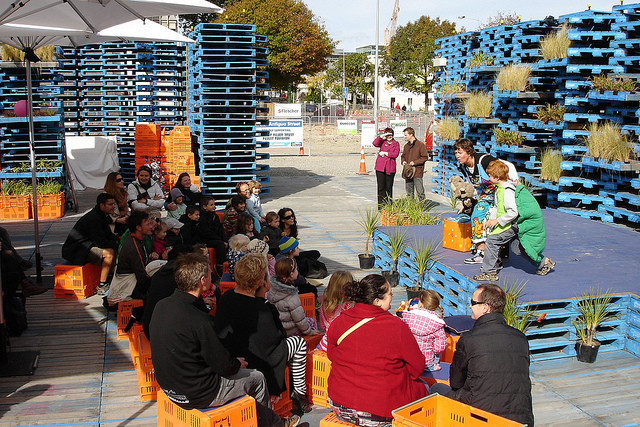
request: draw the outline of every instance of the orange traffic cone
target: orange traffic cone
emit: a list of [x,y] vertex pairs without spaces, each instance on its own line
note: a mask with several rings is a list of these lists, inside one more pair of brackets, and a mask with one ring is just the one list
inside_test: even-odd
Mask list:
[[367,175],[368,173],[366,169],[365,156],[364,150],[362,148],[361,150],[361,154],[360,165],[358,174],[363,175]]
[[320,131],[321,136],[322,135],[326,134],[325,133],[325,121],[323,117]]
[[305,155],[304,148],[303,144],[300,148],[299,152],[299,156],[301,156]]

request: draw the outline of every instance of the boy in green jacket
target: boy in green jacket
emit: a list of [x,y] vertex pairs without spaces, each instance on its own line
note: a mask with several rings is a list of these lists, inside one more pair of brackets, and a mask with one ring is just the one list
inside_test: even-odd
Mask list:
[[522,185],[514,186],[513,182],[508,179],[508,166],[500,161],[492,161],[486,170],[491,182],[496,185],[495,203],[490,212],[490,218],[484,224],[485,229],[490,230],[486,243],[485,254],[480,273],[472,278],[477,281],[498,281],[497,269],[498,259],[501,246],[508,244],[514,254],[523,256],[536,266],[538,275],[546,275],[555,267],[556,263],[542,254],[545,247],[545,228],[541,210],[536,200]]

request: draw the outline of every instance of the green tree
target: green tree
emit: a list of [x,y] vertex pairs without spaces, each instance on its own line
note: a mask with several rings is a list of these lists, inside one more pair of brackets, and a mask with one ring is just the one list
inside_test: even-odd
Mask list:
[[344,66],[345,84],[349,91],[354,108],[359,94],[363,102],[366,101],[367,95],[373,91],[374,69],[374,65],[368,59],[366,53],[354,53],[339,58],[331,65],[327,71],[326,83],[328,88],[335,97],[342,98],[343,70],[343,59],[344,61]]
[[289,85],[294,85],[302,81],[304,75],[310,75],[326,69],[328,56],[333,52],[334,44],[324,26],[320,25],[314,15],[301,0],[239,0],[230,5],[224,13],[217,18],[215,22],[252,24],[256,25],[256,33],[268,36],[270,84],[272,88],[286,90]]
[[455,24],[446,20],[442,21],[438,18],[432,19],[426,16],[422,16],[417,20],[399,28],[391,40],[382,60],[381,69],[382,74],[390,78],[393,86],[405,89],[411,92],[424,94],[426,106],[428,102],[428,94],[431,90],[434,82],[431,76],[433,72],[433,59],[436,48],[435,40],[442,37],[453,35],[456,31]]

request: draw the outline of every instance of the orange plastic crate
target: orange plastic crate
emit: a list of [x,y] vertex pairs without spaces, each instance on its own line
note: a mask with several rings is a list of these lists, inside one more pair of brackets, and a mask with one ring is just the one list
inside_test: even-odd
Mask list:
[[88,263],[81,266],[75,265],[60,264],[55,266],[54,271],[55,282],[54,286],[54,290],[66,290],[83,291],[86,293],[88,290],[97,288],[100,279],[101,267],[90,263]]
[[472,230],[471,223],[456,222],[445,218],[443,226],[443,248],[451,249],[462,252],[466,252],[470,251],[472,245],[471,240]]
[[89,297],[95,294],[97,287],[90,287],[86,289],[77,289],[73,290],[69,289],[54,289],[54,298],[69,299],[84,299]]
[[229,268],[229,262],[227,261],[226,260],[223,264],[223,274],[226,273],[230,273]]
[[146,372],[153,370],[153,366],[151,353],[150,342],[144,333],[144,331],[140,331],[138,334],[138,343],[139,365],[139,369]]
[[292,401],[290,397],[291,392],[290,391],[289,367],[290,366],[286,365],[285,370],[285,382],[286,388],[280,395],[274,396],[275,395],[270,396],[270,405],[273,411],[277,413],[281,417],[286,418],[291,416],[291,412],[293,405]]
[[446,333],[447,342],[446,349],[441,353],[440,362],[450,363],[452,362],[453,356],[460,336],[452,336]]
[[134,307],[138,307],[143,305],[143,300],[137,299],[126,301],[118,303],[117,320],[117,339],[123,339],[127,338],[128,334],[124,331],[131,317],[131,312]]
[[406,405],[393,411],[393,427],[425,427],[448,426],[457,426],[461,425],[470,426],[489,426],[493,427],[522,426],[521,424],[462,403],[437,394],[434,394]]
[[306,293],[304,294],[299,294],[300,301],[305,313],[306,317],[316,318],[315,311],[315,297],[313,293]]
[[161,126],[154,123],[136,123],[135,134],[136,138],[143,137],[149,137],[153,138],[154,137],[159,138],[161,133]]
[[155,374],[153,370],[146,372],[140,369],[137,369],[137,374],[140,396],[140,401],[153,401],[157,399],[157,394],[160,388],[156,381]]
[[324,417],[320,422],[319,425],[321,427],[338,426],[355,426],[357,425],[351,423],[340,420],[333,412]]
[[57,194],[37,195],[37,214],[39,219],[52,219],[64,217],[64,206],[65,202],[64,193]]
[[164,392],[161,389],[157,394],[157,425],[163,427],[217,427],[230,426],[257,427],[256,403],[252,397],[246,396],[235,400],[221,407],[215,408],[186,410],[182,408],[168,399]]
[[307,369],[306,373],[307,383],[307,395],[313,404],[325,407],[329,407],[327,400],[327,395],[328,379],[331,367],[331,363],[327,356],[326,352],[316,349],[307,360]]
[[22,195],[18,196],[8,195],[0,196],[0,220],[23,220],[31,218],[31,200],[29,195]]
[[222,279],[219,283],[219,286],[221,294],[223,294],[228,291],[236,288],[236,281],[222,281]]
[[141,364],[140,362],[140,358],[138,340],[140,332],[143,332],[141,324],[135,324],[131,329],[128,336],[129,340],[129,349],[131,358],[135,369],[139,369]]

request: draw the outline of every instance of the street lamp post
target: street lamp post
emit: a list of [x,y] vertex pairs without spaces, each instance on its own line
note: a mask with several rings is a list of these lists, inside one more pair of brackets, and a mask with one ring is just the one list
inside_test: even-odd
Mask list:
[[374,114],[375,130],[377,135],[378,129],[378,111],[379,101],[378,97],[379,85],[378,77],[379,71],[379,26],[380,4],[380,0],[376,0],[376,7],[375,46],[375,53],[374,92]]

